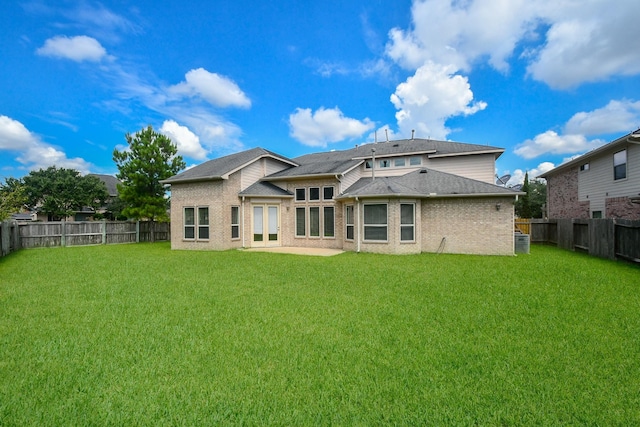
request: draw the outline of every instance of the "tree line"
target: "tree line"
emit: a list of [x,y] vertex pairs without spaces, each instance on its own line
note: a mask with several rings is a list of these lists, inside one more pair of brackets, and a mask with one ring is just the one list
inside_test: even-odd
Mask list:
[[132,134],[126,133],[127,147],[121,151],[114,149],[112,157],[119,171],[116,176],[121,181],[118,185],[118,196],[110,199],[105,183],[94,175],[82,175],[77,170],[54,167],[32,171],[21,179],[9,177],[5,179],[5,183],[0,183],[0,221],[8,219],[12,214],[25,211],[38,211],[46,214],[49,220],[60,220],[86,208],[96,210],[104,208],[111,219],[127,219],[159,221],[168,221],[169,199],[166,195],[165,187],[159,182],[176,174],[187,166],[182,157],[177,154],[177,147],[170,138],[155,131],[150,126]]

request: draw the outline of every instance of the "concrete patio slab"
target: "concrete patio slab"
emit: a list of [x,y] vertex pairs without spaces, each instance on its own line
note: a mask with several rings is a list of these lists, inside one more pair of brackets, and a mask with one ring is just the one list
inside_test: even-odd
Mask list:
[[300,255],[315,256],[332,256],[340,254],[345,251],[335,249],[315,248],[293,247],[269,247],[265,248],[247,248],[243,250],[254,252],[265,252],[280,253]]

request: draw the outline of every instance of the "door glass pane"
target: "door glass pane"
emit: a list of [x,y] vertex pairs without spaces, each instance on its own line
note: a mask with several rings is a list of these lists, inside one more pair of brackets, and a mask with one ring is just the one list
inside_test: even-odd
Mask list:
[[254,206],[253,212],[254,220],[253,224],[254,232],[254,241],[263,241],[263,206]]
[[278,241],[278,208],[275,206],[268,206],[268,225],[269,241]]

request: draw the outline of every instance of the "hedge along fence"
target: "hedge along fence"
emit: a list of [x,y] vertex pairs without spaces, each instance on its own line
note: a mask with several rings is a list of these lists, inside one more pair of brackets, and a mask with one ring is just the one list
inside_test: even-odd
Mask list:
[[575,251],[582,251],[594,256],[611,259],[622,259],[640,263],[640,221],[620,219],[560,219],[540,220],[532,219],[531,224],[531,242],[552,244],[564,249]]
[[19,249],[26,248],[64,246],[76,246],[106,244],[131,243],[155,241],[170,241],[170,224],[147,221],[60,221],[58,222],[39,222],[29,223],[3,222],[0,228],[0,247],[2,256]]

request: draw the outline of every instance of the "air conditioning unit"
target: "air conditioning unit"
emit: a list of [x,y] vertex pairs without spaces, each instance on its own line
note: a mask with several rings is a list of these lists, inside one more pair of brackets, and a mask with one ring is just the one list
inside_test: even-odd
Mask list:
[[527,234],[515,233],[515,254],[530,254],[530,236]]

